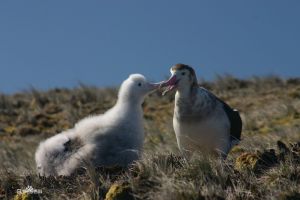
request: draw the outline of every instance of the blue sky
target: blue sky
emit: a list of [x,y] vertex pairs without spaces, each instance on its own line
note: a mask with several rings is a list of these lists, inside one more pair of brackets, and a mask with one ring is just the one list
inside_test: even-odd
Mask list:
[[158,81],[165,78],[169,73],[169,66],[179,62],[189,64],[195,68],[199,77],[206,79],[212,79],[217,74],[227,73],[243,78],[255,75],[279,74],[285,77],[300,76],[300,0],[283,1],[273,0],[254,0],[248,1],[236,0],[220,1],[212,0],[191,0],[187,1],[179,0],[148,1],[144,0],[103,1],[54,0],[48,1],[33,0],[19,1],[0,1],[0,92],[14,92],[26,89],[31,85],[40,89],[46,89],[56,87],[74,87],[80,82],[101,87],[118,85],[132,73],[142,73],[151,80]]

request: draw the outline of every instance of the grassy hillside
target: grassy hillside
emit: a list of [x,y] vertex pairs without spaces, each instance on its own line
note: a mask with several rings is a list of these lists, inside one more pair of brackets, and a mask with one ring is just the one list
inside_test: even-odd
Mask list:
[[[52,177],[46,178],[37,176],[35,170],[34,153],[40,141],[61,131],[72,127],[77,121],[85,116],[102,113],[116,103],[117,89],[113,88],[101,89],[83,85],[74,89],[55,89],[44,92],[33,89],[24,92],[11,95],[0,95],[0,199],[134,199],[300,199],[300,78],[284,80],[277,77],[254,77],[248,80],[241,80],[228,76],[218,78],[213,82],[202,82],[201,84],[212,91],[235,108],[241,111],[244,124],[241,143],[233,149],[225,163],[212,156],[197,156],[189,164],[184,161],[178,151],[172,124],[172,118],[174,102],[174,93],[161,98],[160,91],[147,97],[143,106],[144,110],[146,137],[143,159],[132,166],[128,171],[117,167],[79,169],[73,177]],[[28,186],[42,190],[42,194],[22,194],[16,195],[17,189],[24,189]]]

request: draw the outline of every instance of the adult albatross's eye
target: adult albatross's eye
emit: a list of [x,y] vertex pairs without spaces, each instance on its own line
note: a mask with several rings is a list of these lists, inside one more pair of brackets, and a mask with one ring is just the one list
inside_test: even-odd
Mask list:
[[142,85],[142,83],[138,83],[138,86],[141,87]]
[[180,74],[184,76],[185,74],[185,72],[183,72]]

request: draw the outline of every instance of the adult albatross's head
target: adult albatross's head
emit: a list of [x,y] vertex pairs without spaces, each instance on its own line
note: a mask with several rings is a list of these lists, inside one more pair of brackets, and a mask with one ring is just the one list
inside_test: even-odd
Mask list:
[[164,90],[163,94],[165,94],[175,89],[180,91],[183,90],[190,89],[194,87],[197,87],[198,85],[197,78],[194,69],[188,65],[182,64],[179,63],[171,67],[170,72],[171,72],[171,76],[168,80],[161,83],[160,87],[167,87],[166,90]]

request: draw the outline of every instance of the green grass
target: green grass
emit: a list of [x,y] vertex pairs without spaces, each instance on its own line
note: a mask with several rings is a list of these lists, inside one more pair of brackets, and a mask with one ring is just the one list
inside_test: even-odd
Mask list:
[[[117,92],[116,88],[99,89],[81,84],[78,88],[70,89],[63,89],[59,88],[47,91],[39,91],[33,88],[27,91],[11,95],[0,94],[0,199],[134,199],[300,199],[300,142],[300,96],[300,78],[284,80],[278,77],[254,77],[244,81],[228,75],[219,77],[213,82],[201,81],[201,84],[211,90],[232,106],[240,110],[244,124],[241,143],[233,149],[225,162],[213,156],[197,154],[188,164],[181,156],[178,150],[172,126],[172,118],[174,102],[172,94],[162,97],[159,92],[150,95],[143,104],[146,135],[143,158],[128,169],[122,169],[118,167],[104,168],[92,168],[80,169],[73,175],[69,177],[39,177],[35,172],[34,153],[40,141],[73,126],[80,119],[89,115],[103,113],[116,102]],[[42,190],[42,194],[28,195],[16,195],[18,189],[24,189],[28,186]]]

